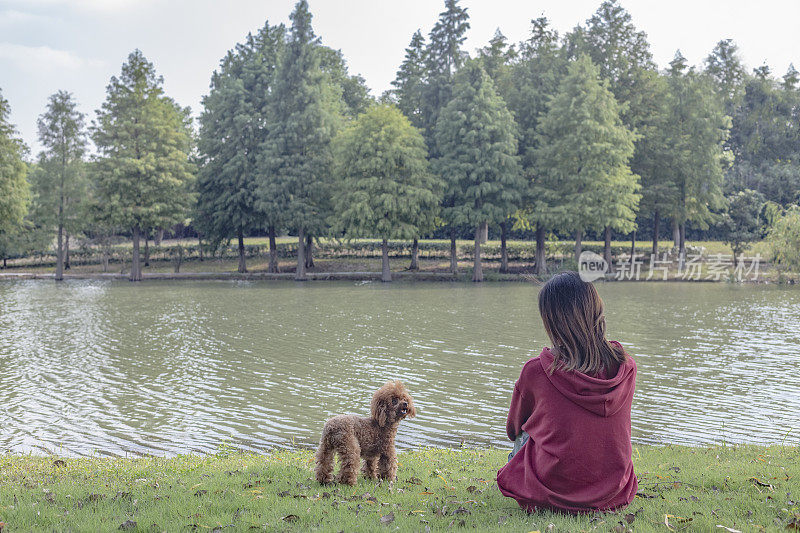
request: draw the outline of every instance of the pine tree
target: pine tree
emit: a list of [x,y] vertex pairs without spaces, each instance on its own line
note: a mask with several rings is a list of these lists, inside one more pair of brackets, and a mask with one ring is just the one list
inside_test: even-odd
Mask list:
[[547,229],[555,227],[555,221],[548,218],[547,210],[541,211],[540,197],[534,198],[530,191],[536,167],[536,153],[540,120],[547,113],[551,100],[556,93],[561,79],[566,73],[567,62],[559,45],[559,37],[546,18],[541,17],[532,21],[531,34],[530,38],[519,45],[519,58],[512,70],[512,86],[508,100],[508,107],[513,112],[518,125],[519,137],[519,152],[523,173],[528,183],[528,189],[523,197],[521,208],[515,215],[516,221],[515,226],[535,229],[536,241],[536,273],[540,275],[545,274],[545,237]]
[[375,106],[360,116],[335,138],[335,175],[339,181],[334,201],[336,215],[334,225],[337,231],[349,238],[370,237],[376,236],[382,239],[382,281],[391,281],[388,254],[388,239],[405,239],[418,238],[422,232],[432,228],[437,209],[442,185],[428,170],[424,140],[421,134],[396,107],[384,104]]
[[730,38],[718,42],[705,61],[705,73],[713,79],[717,94],[723,99],[725,112],[730,115],[739,106],[746,74],[745,69],[739,56],[738,46]]
[[39,222],[50,227],[55,227],[57,235],[57,254],[55,280],[63,280],[64,267],[64,233],[74,234],[79,231],[85,220],[84,206],[86,202],[88,187],[83,159],[87,143],[84,114],[77,110],[77,104],[69,92],[60,91],[50,96],[46,112],[38,118],[38,130],[39,140],[45,149],[39,156],[39,171],[32,173],[32,182],[37,198]]
[[459,6],[459,0],[445,0],[445,10],[439,14],[439,18],[429,34],[425,57],[427,64],[427,80],[424,100],[425,106],[423,113],[425,138],[432,156],[435,157],[437,148],[434,141],[434,133],[440,112],[450,101],[454,75],[467,58],[467,54],[461,48],[466,38],[466,31],[470,28],[468,10]]
[[292,28],[277,72],[270,105],[270,123],[266,126],[268,131],[259,159],[258,207],[263,209],[267,204],[284,213],[286,224],[298,233],[298,261],[295,276],[298,280],[305,279],[306,260],[305,255],[306,235],[321,232],[325,222],[326,203],[330,196],[330,169],[332,162],[330,143],[339,125],[341,93],[328,80],[320,67],[320,53],[318,40],[313,31],[307,1],[300,0],[291,16]]
[[185,219],[193,200],[191,192],[193,177],[189,158],[192,142],[190,109],[180,107],[170,98],[164,95],[162,78],[156,75],[155,68],[139,50],[134,50],[122,66],[121,75],[112,77],[107,89],[107,96],[92,128],[92,136],[99,153],[97,167],[95,189],[100,205],[108,212],[114,223],[131,229],[133,240],[133,258],[130,277],[131,281],[141,280],[141,267],[139,253],[139,242],[143,230],[168,226]]
[[411,41],[405,52],[405,57],[392,84],[394,88],[392,92],[398,107],[414,126],[421,129],[425,127],[425,121],[422,114],[424,106],[424,96],[426,77],[426,58],[425,39],[418,29],[412,37]]
[[212,76],[211,91],[203,100],[204,110],[200,118],[200,131],[198,142],[200,165],[197,182],[198,198],[196,224],[215,244],[235,236],[238,242],[239,258],[238,272],[247,272],[243,236],[255,228],[266,226],[270,235],[270,272],[277,272],[277,256],[275,242],[275,229],[280,227],[282,213],[275,210],[261,211],[256,208],[257,160],[260,148],[265,138],[264,124],[269,123],[268,100],[284,39],[284,26],[270,26],[268,22],[256,35],[249,34],[244,42],[228,53]]
[[471,60],[456,74],[452,99],[442,111],[436,126],[435,137],[440,155],[435,162],[437,173],[444,179],[446,196],[452,199],[452,204],[444,208],[444,217],[452,225],[466,225],[475,229],[475,243],[473,281],[483,281],[481,257],[481,228],[484,224],[504,221],[518,206],[525,184],[521,177],[517,153],[516,127],[512,116],[501,97],[495,92],[492,81],[477,61]]
[[724,171],[729,164],[730,156],[723,148],[730,131],[730,118],[725,115],[722,102],[717,98],[712,81],[708,76],[702,75],[687,67],[685,58],[678,51],[668,70],[670,115],[665,127],[669,145],[667,167],[672,172],[677,194],[677,199],[672,217],[676,224],[680,262],[685,259],[685,233],[687,220],[703,228],[715,219],[714,212],[720,210],[724,205],[722,186]]
[[27,166],[23,158],[27,150],[24,144],[17,136],[15,128],[9,121],[10,109],[8,101],[4,99],[0,91],[0,255],[3,259],[3,265],[15,246],[15,241],[23,228],[23,223],[30,201],[30,193],[28,181],[26,180]]
[[599,72],[588,56],[583,55],[569,65],[567,76],[563,79],[547,113],[540,123],[536,153],[537,169],[534,184],[535,210],[539,211],[540,221],[554,224],[548,228],[576,231],[576,260],[579,255],[582,232],[587,229],[602,229],[609,226],[627,229],[633,224],[634,213],[639,200],[637,176],[631,172],[628,163],[633,154],[635,136],[621,121],[620,108],[606,82],[599,79]]

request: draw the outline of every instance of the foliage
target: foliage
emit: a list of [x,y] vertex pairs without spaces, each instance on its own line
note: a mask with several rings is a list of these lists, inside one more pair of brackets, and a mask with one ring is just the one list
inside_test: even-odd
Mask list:
[[569,230],[599,229],[610,226],[624,232],[631,231],[639,197],[638,176],[631,173],[628,162],[633,154],[635,136],[621,123],[619,106],[604,81],[599,80],[597,69],[586,55],[569,64],[567,76],[563,79],[546,115],[541,122],[538,135],[539,147],[536,152],[537,167],[533,185],[535,202],[533,209],[539,224]]
[[444,218],[454,224],[464,224],[475,227],[485,222],[498,222],[503,220],[515,210],[523,186],[518,162],[516,133],[513,118],[501,97],[495,93],[492,81],[477,61],[469,61],[456,75],[452,99],[442,111],[436,127],[436,143],[439,148],[440,157],[434,162],[437,173],[444,178],[445,186],[445,196],[453,199],[452,206],[444,208]]
[[410,121],[412,125],[418,128],[425,128],[425,118],[422,113],[425,105],[424,95],[425,87],[427,58],[426,57],[425,39],[419,30],[412,37],[410,44],[406,49],[404,59],[392,83],[394,87],[392,94],[396,102],[397,106]]
[[730,119],[724,113],[722,104],[716,97],[709,78],[686,67],[685,58],[678,52],[672,62],[668,77],[670,116],[664,127],[668,141],[668,167],[672,173],[677,193],[677,201],[672,216],[681,223],[691,221],[701,228],[707,228],[709,223],[715,221],[715,213],[724,206],[722,187],[724,172],[730,163],[730,155],[723,150],[730,128]]
[[281,211],[285,216],[285,222],[292,229],[314,233],[323,231],[325,219],[325,203],[329,197],[331,184],[329,179],[332,160],[330,142],[339,126],[341,99],[340,89],[332,85],[321,68],[321,51],[311,25],[311,17],[306,0],[300,0],[291,16],[292,28],[280,61],[270,99],[269,120],[266,137],[260,149],[258,167],[257,208],[266,211]]
[[800,272],[800,206],[790,206],[790,207],[775,219],[768,232],[767,238],[774,260],[780,268],[793,272]]
[[193,170],[188,158],[192,145],[190,109],[180,107],[170,98],[164,95],[162,78],[156,75],[155,68],[139,50],[134,50],[123,65],[120,76],[113,76],[107,88],[107,96],[92,128],[92,136],[98,151],[95,190],[102,207],[116,224],[126,227],[143,229],[169,226],[186,218],[193,199],[190,189],[193,178]]
[[22,141],[16,137],[16,132],[14,127],[9,121],[10,108],[7,100],[4,99],[0,92],[0,237],[14,233],[19,230],[27,211],[30,200],[29,184],[26,180],[27,168],[23,158],[26,153],[26,148]]
[[211,91],[203,100],[204,110],[201,115],[198,148],[200,165],[197,183],[198,194],[196,227],[213,243],[268,225],[279,226],[282,213],[276,209],[260,210],[256,208],[257,198],[256,189],[259,179],[257,164],[259,149],[265,138],[264,124],[268,124],[270,119],[268,97],[275,83],[275,73],[284,41],[284,27],[266,24],[255,35],[249,34],[244,43],[239,44],[222,59],[219,70],[212,75]]
[[336,215],[333,226],[347,237],[362,237],[375,236],[385,239],[410,239],[419,237],[433,226],[441,185],[429,172],[424,141],[421,134],[396,107],[384,104],[374,106],[348,126],[335,140],[335,175],[338,180],[334,202]]
[[723,220],[723,226],[725,230],[724,242],[730,245],[733,251],[734,258],[738,259],[743,252],[747,250],[752,243],[759,240],[763,237],[763,227],[762,214],[765,202],[764,196],[756,191],[746,189],[729,196],[727,200],[727,207]]

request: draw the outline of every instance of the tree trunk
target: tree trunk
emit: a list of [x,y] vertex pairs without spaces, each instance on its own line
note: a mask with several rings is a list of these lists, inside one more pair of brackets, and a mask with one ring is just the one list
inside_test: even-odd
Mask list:
[[636,230],[633,230],[631,240],[631,248],[630,252],[631,262],[631,269],[633,269],[633,266],[635,257],[636,235]]
[[238,272],[241,273],[247,273],[246,262],[246,257],[244,241],[243,232],[242,228],[240,227],[237,234],[238,242],[238,257],[239,255]]
[[149,230],[144,233],[144,266],[149,267],[150,254],[149,245]]
[[70,270],[70,247],[69,245],[70,241],[70,237],[69,233],[66,233],[65,238],[64,264],[64,270]]
[[652,250],[652,254],[654,258],[658,255],[659,239],[659,212],[656,210],[654,213],[653,227]]
[[501,230],[501,258],[500,273],[508,273],[508,264],[507,241],[507,220],[505,220],[500,224]]
[[679,224],[676,218],[672,220],[673,243],[673,248],[679,248],[680,242],[680,235]]
[[546,244],[545,239],[545,228],[541,225],[537,225],[536,234],[535,270],[535,275],[545,275],[547,271],[546,264],[546,252],[545,248]]
[[578,262],[580,255],[582,251],[582,242],[583,230],[581,229],[577,229],[575,234],[575,238],[574,257],[576,262]]
[[269,227],[269,246],[270,250],[269,261],[269,266],[268,271],[271,273],[275,273],[279,272],[278,261],[277,249],[276,242],[276,231],[274,227]]
[[298,281],[302,281],[306,280],[305,263],[305,233],[303,229],[299,229],[298,234],[297,266],[294,279]]
[[57,244],[57,260],[55,276],[55,280],[59,281],[63,280],[64,263],[63,234],[63,224],[59,223],[58,229]]
[[391,282],[392,280],[390,268],[389,264],[388,245],[388,240],[383,238],[382,243],[382,273],[381,278],[382,282]]
[[411,258],[411,262],[409,270],[414,271],[419,271],[418,256],[419,248],[418,239],[414,238],[412,243]]
[[3,257],[3,269],[6,269],[7,267],[7,258],[5,257]]
[[679,270],[682,271],[686,256],[686,251],[685,234],[686,224],[684,220],[679,226]]
[[109,264],[109,253],[107,245],[103,245],[103,254],[102,258],[103,264],[103,273],[108,272]]
[[480,235],[481,243],[486,243],[488,240],[488,222],[484,222],[480,227],[481,231],[481,237]]
[[456,233],[456,229],[451,227],[450,244],[450,263],[451,261],[450,269],[452,274],[458,274],[458,260],[457,256]]
[[310,234],[306,238],[305,261],[305,265],[307,269],[314,267],[313,254],[313,238]]
[[164,228],[158,228],[156,232],[154,238],[154,245],[159,247],[162,243],[165,231]]
[[138,225],[133,228],[133,249],[130,281],[141,281],[142,276],[139,251],[140,239],[140,228]]
[[482,264],[481,259],[481,242],[483,235],[483,225],[481,224],[476,227],[475,233],[474,252],[474,265],[472,282],[482,282],[483,280]]
[[199,260],[200,262],[204,261],[204,255],[203,248],[202,237],[198,232],[198,242]]
[[610,271],[612,264],[611,245],[611,241],[612,231],[610,226],[606,226],[604,232],[604,259],[606,263],[609,270]]

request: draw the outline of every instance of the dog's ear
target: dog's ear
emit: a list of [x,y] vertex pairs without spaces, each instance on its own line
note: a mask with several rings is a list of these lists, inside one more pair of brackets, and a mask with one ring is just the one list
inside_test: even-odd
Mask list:
[[380,398],[380,395],[376,394],[373,398],[371,404],[371,412],[372,418],[376,420],[381,427],[385,426],[387,421],[386,402]]
[[407,417],[409,418],[413,418],[417,415],[417,411],[414,405],[413,401],[409,396],[408,401],[409,407]]

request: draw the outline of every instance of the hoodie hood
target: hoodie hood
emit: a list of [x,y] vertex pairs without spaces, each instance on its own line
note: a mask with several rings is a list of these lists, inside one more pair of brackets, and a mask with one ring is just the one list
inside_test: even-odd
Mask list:
[[595,377],[576,371],[565,371],[558,369],[551,374],[550,369],[555,358],[549,348],[544,348],[539,358],[545,374],[553,386],[566,398],[585,409],[599,416],[606,417],[612,416],[625,406],[629,405],[635,389],[636,367],[634,360],[628,356],[625,362],[620,365],[615,375],[609,377],[602,373]]

